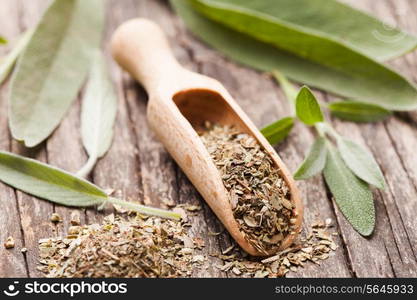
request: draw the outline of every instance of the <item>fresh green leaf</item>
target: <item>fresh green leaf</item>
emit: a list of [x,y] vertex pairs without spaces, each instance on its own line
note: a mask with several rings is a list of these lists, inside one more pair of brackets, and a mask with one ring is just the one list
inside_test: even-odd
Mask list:
[[337,140],[338,147],[342,157],[346,164],[358,177],[367,182],[379,188],[383,189],[385,186],[385,180],[383,175],[378,165],[373,156],[370,152],[354,142],[342,137],[338,137]]
[[0,36],[0,44],[7,44],[8,41],[7,41],[4,37]]
[[82,207],[100,204],[107,200],[108,196],[97,187],[84,180],[76,178],[66,172],[31,159],[25,158],[6,152],[0,151],[0,180],[18,189],[35,196],[64,205]]
[[17,59],[26,46],[30,39],[33,33],[33,30],[28,30],[21,36],[19,40],[15,46],[5,58],[1,60],[0,65],[0,84],[5,80],[10,73],[14,66]]
[[354,175],[351,171],[345,164],[338,151],[333,146],[329,145],[328,150],[327,161],[324,170],[324,174],[326,182],[330,190],[333,195],[338,206],[346,218],[359,233],[365,236],[371,235],[375,226],[375,211],[372,192],[366,183]]
[[380,121],[386,118],[392,114],[391,111],[379,106],[372,104],[354,101],[341,101],[337,102],[333,102],[328,105],[328,107],[332,114],[337,117],[344,120],[356,122],[373,122]]
[[[330,0],[219,0],[194,0],[201,6],[207,6],[255,16],[260,19],[272,20],[277,26],[289,28],[297,31],[306,32],[319,37],[324,37],[344,45],[368,56],[382,60],[390,59],[399,56],[416,48],[417,44],[417,38],[397,29],[384,27],[384,22],[352,8],[337,1]],[[242,26],[246,25],[238,20],[221,20],[230,24],[235,22]],[[303,41],[295,41],[292,36],[286,37],[294,43],[303,43]],[[257,27],[261,30],[268,30],[268,28]],[[270,36],[272,40],[278,36]]]
[[94,61],[82,105],[81,126],[83,144],[89,156],[89,159],[85,166],[78,172],[79,176],[84,177],[89,174],[96,163],[97,159],[103,157],[110,147],[113,137],[113,128],[116,116],[117,108],[117,99],[110,79],[108,76],[105,62],[102,54],[98,52]]
[[294,175],[294,179],[299,180],[305,180],[319,173],[324,169],[326,162],[327,152],[326,143],[326,139],[322,137],[318,137],[312,146],[307,155],[305,159]]
[[319,104],[317,100],[311,91],[307,86],[303,86],[297,96],[296,101],[296,112],[297,116],[301,121],[307,125],[313,125],[319,122],[323,122],[324,118]]
[[179,215],[172,212],[162,210],[120,200],[109,197],[103,190],[83,179],[74,176],[62,170],[34,160],[16,155],[8,152],[0,151],[0,181],[24,192],[52,202],[67,206],[84,207],[99,205],[107,202],[123,206],[141,213],[155,215],[170,218],[179,219]]
[[[297,26],[282,22],[277,18],[271,17],[236,4],[227,4],[211,1],[198,2],[199,11],[203,11],[217,22],[210,20],[194,9],[192,4],[196,0],[171,0],[171,3],[193,33],[231,58],[241,63],[263,71],[278,70],[293,80],[356,100],[374,103],[391,110],[412,110],[417,108],[417,91],[414,85],[396,72],[364,55],[335,40],[311,30],[307,31]],[[285,12],[282,6],[276,5],[275,1],[268,1],[272,10],[281,9]],[[259,1],[238,1],[246,6]],[[225,23],[234,28],[228,28]],[[299,12],[304,9],[299,7]]]
[[292,117],[286,117],[284,118],[279,120],[267,126],[261,130],[261,132],[265,137],[271,145],[277,144],[279,143],[286,138],[291,131],[294,125],[294,118]]
[[92,51],[98,47],[101,37],[104,20],[104,1],[100,0],[69,0],[63,1],[55,0],[47,10],[35,30],[17,65],[12,81],[10,101],[10,126],[13,137],[24,142],[26,146],[31,147],[36,146],[49,136],[58,125],[72,102],[75,98],[86,76],[91,64]]

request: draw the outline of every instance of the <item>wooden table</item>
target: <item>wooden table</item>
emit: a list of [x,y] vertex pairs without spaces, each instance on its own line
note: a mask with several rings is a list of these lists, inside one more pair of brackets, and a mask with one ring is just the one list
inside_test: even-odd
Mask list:
[[[299,183],[305,205],[305,227],[318,219],[332,218],[336,224],[338,249],[321,267],[311,264],[295,273],[289,273],[290,277],[413,277],[417,276],[417,113],[402,113],[380,123],[359,125],[330,119],[339,132],[368,147],[374,154],[388,182],[387,190],[374,192],[377,216],[376,230],[372,238],[363,238],[352,229],[335,205],[321,176]],[[119,69],[109,57],[111,75],[118,94],[119,108],[114,140],[111,150],[98,164],[90,179],[101,187],[115,189],[115,194],[132,201],[139,201],[149,205],[160,206],[165,198],[180,203],[203,204],[203,211],[193,218],[190,235],[204,238],[206,246],[202,253],[208,257],[207,267],[195,271],[194,277],[224,277],[233,275],[220,272],[215,266],[223,263],[209,254],[226,249],[231,244],[230,238],[225,232],[215,237],[208,232],[222,232],[222,227],[182,172],[149,130],[145,116],[147,97],[143,89]],[[125,20],[139,16],[153,19],[161,25],[169,36],[177,58],[188,68],[216,78],[222,82],[257,125],[261,127],[288,114],[288,106],[278,85],[268,76],[236,64],[226,59],[219,53],[200,42],[188,32],[179,18],[174,14],[166,1],[158,0],[108,0],[106,33],[103,46],[108,54],[107,41],[116,27]],[[16,248],[9,250],[0,245],[0,277],[33,277],[40,276],[36,269],[38,239],[63,234],[67,228],[71,209],[51,204],[14,190],[0,183],[0,240],[2,244],[9,235],[16,239]],[[60,126],[49,140],[37,148],[28,151],[11,139],[7,126],[7,102],[9,82],[0,88],[0,149],[29,156],[70,171],[76,171],[87,159],[80,140],[80,101],[76,101]],[[49,1],[43,0],[2,0],[0,11],[0,33],[11,40],[36,23]],[[400,27],[417,34],[417,2],[412,0],[356,1],[347,1],[387,20],[395,20]],[[288,140],[276,148],[292,171],[301,161],[314,136],[312,131],[298,124]],[[417,54],[413,53],[394,61],[393,66],[415,81],[417,74]],[[101,214],[90,208],[81,214],[83,223],[97,222],[110,210]],[[56,226],[48,220],[54,211],[63,216],[64,222]],[[24,255],[20,250],[23,246],[29,249]],[[321,94],[322,99],[331,99],[327,94]]]

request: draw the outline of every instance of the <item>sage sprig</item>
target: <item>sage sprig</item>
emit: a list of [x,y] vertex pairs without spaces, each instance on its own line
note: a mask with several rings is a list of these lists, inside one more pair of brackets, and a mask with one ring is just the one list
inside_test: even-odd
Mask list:
[[261,130],[261,132],[267,139],[271,144],[277,144],[284,140],[288,135],[291,131],[294,125],[294,117],[286,117],[284,118],[279,120],[269,125]]
[[[325,121],[320,105],[312,92],[307,87],[303,87],[295,98],[297,100],[289,99],[290,104],[296,107],[296,116],[300,121],[309,126],[314,126],[318,134],[317,138],[303,162],[294,174],[295,180],[302,180],[307,179],[323,171],[326,182],[340,209],[347,219],[360,234],[366,236],[371,234],[375,225],[375,214],[372,193],[368,183],[382,189],[385,185],[385,180],[379,167],[371,153],[361,146],[338,134],[329,123]],[[286,80],[284,92],[287,98],[294,97],[295,88]],[[333,145],[332,141],[336,142],[338,149]],[[284,78],[281,74],[279,79],[281,82]]]
[[[297,97],[296,104],[297,107],[308,101],[309,105],[302,106],[304,110],[297,109],[297,117],[307,125],[314,125],[320,137],[319,140],[324,139],[325,150],[319,148],[305,160],[295,174],[297,175],[305,173],[304,169],[311,171],[315,171],[324,166],[324,170],[325,180],[337,203],[340,209],[347,219],[360,234],[367,236],[372,233],[375,225],[375,213],[372,193],[368,185],[365,181],[380,188],[384,186],[384,179],[382,174],[372,155],[367,151],[352,141],[342,137],[333,129],[329,123],[325,123],[323,118],[321,122],[317,117],[313,123],[311,116],[314,114],[318,116],[321,112],[319,104],[312,93],[305,93],[302,89]],[[329,134],[336,139],[339,151],[335,149],[331,142],[326,136]],[[327,158],[323,166],[323,158]],[[320,154],[312,156],[316,152]],[[308,166],[313,166],[309,170]]]
[[[391,58],[415,48],[416,38],[398,31],[406,37],[395,46],[383,44],[370,34],[374,30],[385,32],[382,22],[378,23],[375,19],[334,1],[286,0],[232,0],[171,0],[172,5],[191,31],[203,40],[229,57],[241,63],[263,71],[270,71],[277,69],[293,80],[343,96],[347,98],[375,104],[391,110],[412,110],[417,108],[417,89],[408,79],[386,66],[380,63],[381,59]],[[349,15],[349,22],[346,21],[345,15]],[[310,20],[321,20],[314,23]]]
[[33,30],[29,30],[22,34],[22,35],[14,47],[0,63],[0,84],[6,79],[12,70],[15,63],[21,53],[25,48],[33,33]]
[[92,55],[92,50],[97,48],[101,39],[104,20],[104,0],[91,0],[87,1],[79,0],[54,0],[46,11],[36,28],[20,58],[12,78],[10,98],[10,109],[9,122],[12,134],[15,139],[22,141],[28,147],[36,146],[48,137],[58,125],[76,96],[90,68]]
[[176,213],[155,208],[145,206],[135,203],[125,201],[108,196],[102,189],[83,179],[75,176],[67,172],[32,159],[27,158],[3,151],[0,151],[0,181],[1,181],[15,188],[32,195],[61,205],[76,207],[89,207],[109,203],[127,208],[143,214],[151,215],[180,220],[180,215]]
[[89,157],[87,162],[77,174],[78,176],[83,177],[87,176],[94,167],[98,159],[102,157],[110,148],[113,137],[113,128],[116,116],[117,108],[117,100],[112,83],[108,76],[104,58],[101,53],[97,50],[82,104],[81,124],[82,140]]

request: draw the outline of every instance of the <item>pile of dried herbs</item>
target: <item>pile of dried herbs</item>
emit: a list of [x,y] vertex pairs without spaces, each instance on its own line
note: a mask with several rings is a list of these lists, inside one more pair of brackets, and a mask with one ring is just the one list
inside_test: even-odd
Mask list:
[[326,231],[332,226],[330,218],[326,222],[318,221],[311,225],[311,232],[287,249],[280,252],[275,255],[262,260],[258,258],[251,258],[239,248],[234,245],[227,249],[220,255],[211,254],[221,259],[225,264],[217,267],[224,272],[230,272],[239,277],[253,277],[257,278],[272,277],[283,277],[289,272],[297,272],[299,268],[303,268],[309,261],[320,266],[320,262],[330,257],[332,251],[335,251],[338,247],[331,237],[338,234]]
[[[97,224],[79,226],[79,222],[74,222],[71,216],[71,224],[77,224],[70,227],[67,236],[62,238],[47,238],[39,241],[40,266],[37,268],[48,277],[185,277],[191,277],[193,269],[198,268],[204,269],[208,267],[208,259],[198,251],[205,247],[204,240],[198,237],[191,237],[187,235],[187,218],[181,222],[134,214],[130,214],[128,218],[124,218],[111,214],[105,218],[101,225]],[[222,271],[241,277],[283,277],[289,272],[296,272],[310,262],[317,264],[330,257],[332,251],[336,250],[337,246],[332,237],[338,233],[330,233],[326,231],[332,226],[332,222],[329,218],[326,222],[318,221],[311,226],[311,232],[297,241],[289,248],[265,259],[250,256],[235,244],[221,253],[211,253],[210,256],[217,257],[225,263],[216,267]],[[193,211],[191,215],[184,211],[184,215],[190,216],[198,212]]]
[[39,241],[40,262],[41,266],[37,268],[48,277],[123,277],[127,278],[146,277],[190,277],[192,268],[200,266],[205,260],[203,255],[194,255],[194,248],[199,248],[189,244],[191,240],[186,234],[184,224],[180,222],[153,217],[147,217],[135,214],[127,219],[112,215],[106,217],[101,225],[97,224],[70,227],[67,236],[63,238],[47,238]]
[[271,158],[253,137],[241,132],[233,127],[207,124],[206,130],[200,133],[203,142],[221,174],[224,184],[230,195],[230,201],[234,215],[247,241],[261,253],[266,253],[278,249],[281,243],[286,236],[294,233],[295,218],[293,214],[293,205],[289,188]]

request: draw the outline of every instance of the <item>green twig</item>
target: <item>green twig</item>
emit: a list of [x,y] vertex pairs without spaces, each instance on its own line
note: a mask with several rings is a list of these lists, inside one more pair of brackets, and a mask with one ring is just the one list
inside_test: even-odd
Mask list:
[[135,203],[129,202],[115,198],[109,197],[107,201],[113,204],[113,205],[117,205],[139,213],[154,216],[156,216],[169,219],[179,220],[181,219],[181,215],[177,213],[170,211],[165,210],[146,206]]

